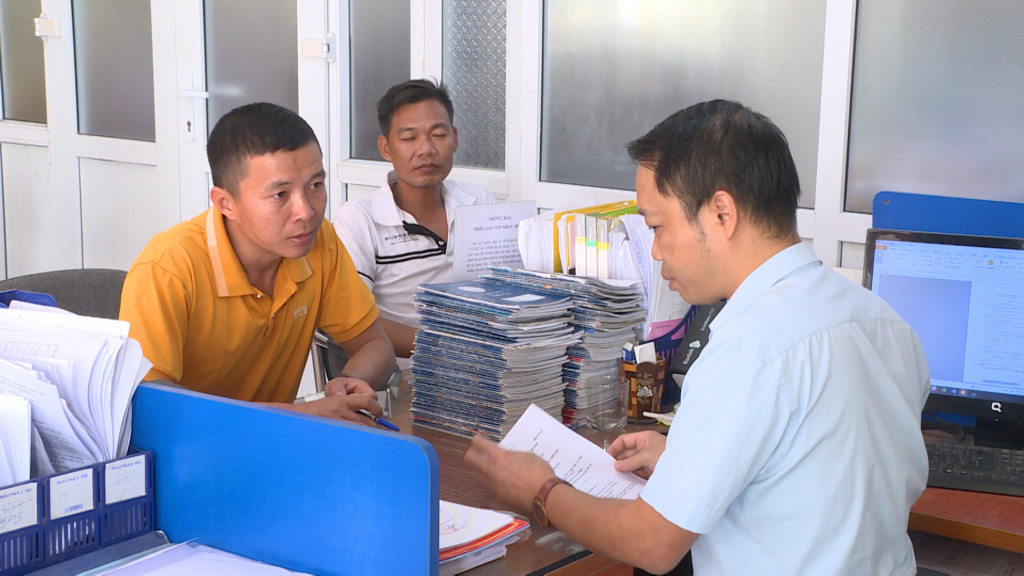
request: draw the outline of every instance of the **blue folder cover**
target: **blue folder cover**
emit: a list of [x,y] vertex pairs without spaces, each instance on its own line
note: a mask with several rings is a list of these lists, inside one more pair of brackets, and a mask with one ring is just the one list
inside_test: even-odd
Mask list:
[[438,540],[439,465],[434,449],[422,439],[144,382],[135,393],[133,405],[133,445],[154,451],[156,528],[165,531],[173,543],[197,538],[200,543],[293,570],[319,574],[437,574]]
[[883,229],[1019,238],[1024,238],[1024,203],[995,201],[882,191],[877,193],[873,201],[872,227]]

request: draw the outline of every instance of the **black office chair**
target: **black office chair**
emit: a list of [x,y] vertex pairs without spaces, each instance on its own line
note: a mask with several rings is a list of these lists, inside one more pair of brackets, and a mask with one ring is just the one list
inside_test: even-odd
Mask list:
[[[330,380],[342,373],[348,357],[344,350],[327,335],[317,328],[314,334],[314,338],[311,347],[315,384],[317,392],[323,391]],[[386,416],[390,416],[387,406],[396,398],[401,378],[401,371],[396,367],[386,386],[390,401],[385,403]]]
[[342,372],[348,358],[344,350],[322,331],[317,329],[314,334],[312,349],[312,356],[315,385],[318,392],[323,391],[327,383]]
[[0,292],[15,289],[48,294],[56,300],[58,307],[80,315],[113,319],[118,319],[121,295],[126,271],[111,269],[86,268],[53,271],[27,275],[0,281]]

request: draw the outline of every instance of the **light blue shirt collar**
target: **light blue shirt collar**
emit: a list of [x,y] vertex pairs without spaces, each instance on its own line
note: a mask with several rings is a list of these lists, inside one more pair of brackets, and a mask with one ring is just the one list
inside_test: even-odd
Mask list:
[[821,265],[821,260],[809,245],[802,241],[777,253],[762,264],[749,275],[743,281],[710,326],[712,333],[718,328],[724,326],[747,311],[759,297],[780,281],[804,269]]

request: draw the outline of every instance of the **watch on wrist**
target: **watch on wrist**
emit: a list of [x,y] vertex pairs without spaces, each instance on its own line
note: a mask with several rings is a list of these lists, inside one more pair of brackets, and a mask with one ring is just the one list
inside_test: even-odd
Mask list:
[[549,527],[549,521],[547,511],[545,506],[547,497],[552,489],[559,484],[564,484],[569,485],[569,483],[557,477],[552,477],[545,482],[538,491],[532,502],[532,511],[535,518],[542,527]]

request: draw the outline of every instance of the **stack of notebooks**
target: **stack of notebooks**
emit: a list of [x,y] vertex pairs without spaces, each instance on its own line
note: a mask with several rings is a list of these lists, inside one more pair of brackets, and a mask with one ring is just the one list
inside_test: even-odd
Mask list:
[[567,352],[568,358],[563,367],[563,380],[565,384],[565,405],[562,412],[563,422],[573,426],[583,423],[591,415],[601,411],[603,405],[618,400],[596,394],[597,384],[610,378],[618,379],[623,343],[637,338],[637,329],[645,319],[644,296],[638,282],[608,280],[496,267],[491,267],[484,280],[534,289],[555,296],[564,296],[572,299],[572,324],[579,341],[569,346]]
[[440,530],[439,537],[439,576],[451,576],[505,556],[507,546],[522,537],[530,525],[527,521],[503,513],[441,501],[439,509]]
[[467,281],[419,286],[414,299],[421,326],[417,333],[411,371],[413,389],[412,414],[416,424],[466,436],[478,433],[500,440],[532,402],[553,415],[561,414],[564,402],[562,373],[567,347],[579,341],[571,324],[573,300],[569,296],[551,294],[503,283]]

